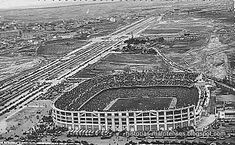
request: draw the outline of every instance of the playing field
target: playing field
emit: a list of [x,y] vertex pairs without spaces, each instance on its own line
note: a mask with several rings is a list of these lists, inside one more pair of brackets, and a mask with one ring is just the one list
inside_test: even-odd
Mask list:
[[[189,104],[193,104],[196,105],[198,101],[198,92],[197,88],[193,87],[192,88],[182,87],[171,87],[161,86],[157,86],[155,87],[140,87],[122,88],[118,88],[105,90],[99,93],[91,99],[85,104],[83,106],[80,110],[93,111],[102,110],[113,110],[117,111],[118,110],[122,111],[131,110],[155,110],[167,108],[170,106],[174,108],[175,107],[180,108],[178,107],[182,107],[189,106]],[[174,103],[173,101],[172,103],[172,99],[176,102]]]
[[173,98],[168,98],[164,97],[154,98],[143,97],[141,98],[119,98],[109,109],[109,111],[118,111],[135,110],[162,110],[168,108],[169,108],[171,102]]

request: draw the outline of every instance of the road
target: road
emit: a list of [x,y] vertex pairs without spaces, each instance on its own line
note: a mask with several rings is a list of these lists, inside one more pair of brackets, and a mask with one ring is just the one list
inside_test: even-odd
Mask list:
[[226,88],[227,90],[235,92],[235,87],[232,87],[225,84],[217,81],[215,80],[214,80],[217,85],[222,88]]
[[[0,116],[6,113],[15,108],[23,105],[31,101],[44,91],[55,85],[60,83],[61,81],[65,79],[91,61],[101,56],[106,52],[110,51],[114,46],[123,41],[123,40],[119,39],[122,35],[135,34],[147,28],[146,26],[156,18],[154,16],[149,18],[144,18],[109,35],[110,38],[105,40],[101,39],[96,39],[85,46],[77,49],[64,57],[56,60],[28,74],[23,74],[18,76],[11,80],[4,82],[0,87]],[[48,80],[57,80],[56,83],[48,83]],[[157,20],[160,21],[160,19]]]
[[160,56],[162,60],[171,66],[183,71],[188,72],[192,72],[192,70],[185,68],[177,64],[173,61],[169,59],[162,53],[161,52],[158,48],[153,48],[157,54],[158,55]]
[[[153,48],[161,58],[162,60],[173,67],[174,67],[180,70],[187,72],[193,72],[192,70],[185,68],[177,64],[171,60],[169,59],[156,48]],[[221,82],[216,81],[218,80],[212,79],[207,77],[208,80],[211,81],[215,82],[219,88],[220,87],[221,87],[230,91],[231,91],[235,92],[235,87],[232,87],[225,84]],[[204,73],[200,72],[198,73],[202,73],[206,78],[206,75]]]

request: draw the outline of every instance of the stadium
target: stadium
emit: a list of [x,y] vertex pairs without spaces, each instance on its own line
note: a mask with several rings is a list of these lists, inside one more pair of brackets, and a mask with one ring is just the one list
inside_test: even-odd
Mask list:
[[92,130],[94,131],[101,130],[123,131],[121,130],[134,131],[148,131],[171,130],[177,128],[197,125],[201,119],[202,109],[208,97],[208,93],[204,86],[196,85],[199,84],[195,81],[200,74],[180,72],[157,73],[147,71],[149,72],[136,72],[115,74],[111,75],[99,76],[85,81],[81,83],[75,88],[70,91],[65,93],[55,100],[52,113],[55,124],[59,126],[64,126],[72,130]]

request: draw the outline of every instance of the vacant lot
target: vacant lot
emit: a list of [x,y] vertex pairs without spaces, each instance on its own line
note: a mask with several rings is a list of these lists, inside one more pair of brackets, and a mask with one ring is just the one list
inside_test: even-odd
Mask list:
[[22,108],[17,112],[13,113],[9,115],[5,118],[0,118],[3,120],[0,120],[0,125],[2,125],[0,128],[0,135],[1,133],[3,137],[12,137],[15,139],[19,138],[15,136],[19,135],[17,136],[22,136],[23,134],[23,132],[27,131],[37,123],[43,115],[47,115],[51,105],[51,102],[49,101],[35,101],[31,103],[23,108]]
[[101,60],[94,64],[90,65],[84,69],[73,76],[74,77],[85,78],[89,78],[94,77],[97,75],[108,74],[113,73],[119,71],[123,71],[138,70],[136,71],[143,70],[153,69],[158,70],[165,70],[170,68],[156,55],[142,54],[124,54],[116,53],[112,53],[103,58]]
[[182,31],[182,29],[176,29],[172,28],[174,29],[147,29],[141,33],[146,34],[163,34],[174,33],[178,33]]
[[37,52],[40,55],[61,55],[66,54],[74,50],[75,49],[79,48],[87,44],[88,43],[87,41],[83,41],[75,39],[67,39],[65,40],[58,40],[46,42],[45,45],[44,45],[40,47],[39,48]]
[[19,56],[21,57],[0,57],[0,81],[1,81],[12,76],[20,73],[27,70],[32,69],[38,66],[42,63],[43,59],[39,57],[23,57]]

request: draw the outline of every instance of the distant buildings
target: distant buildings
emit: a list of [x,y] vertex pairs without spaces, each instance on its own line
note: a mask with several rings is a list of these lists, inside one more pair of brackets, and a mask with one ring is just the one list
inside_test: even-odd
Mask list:
[[0,34],[0,38],[4,38],[13,37],[19,37],[21,33],[19,30],[11,30],[9,31],[1,31]]
[[62,33],[57,35],[57,38],[66,39],[72,38],[77,35],[77,32],[71,32],[67,33]]
[[217,106],[216,107],[216,111],[218,115],[218,118],[225,120],[234,120],[235,122],[235,95],[231,95],[231,94],[229,95],[223,95],[219,96],[216,98],[216,102]]
[[235,57],[234,59],[235,52],[231,53],[230,53],[227,58],[228,60],[227,64],[225,65],[227,65],[226,69],[227,73],[226,79],[226,83],[231,86],[235,86]]
[[108,19],[112,22],[116,22],[116,19],[113,17],[112,17]]
[[229,85],[234,86],[235,86],[235,73],[228,73],[228,75],[226,79],[227,79]]
[[218,112],[219,116],[220,119],[229,120],[235,120],[235,110],[223,110],[225,111],[220,111]]

